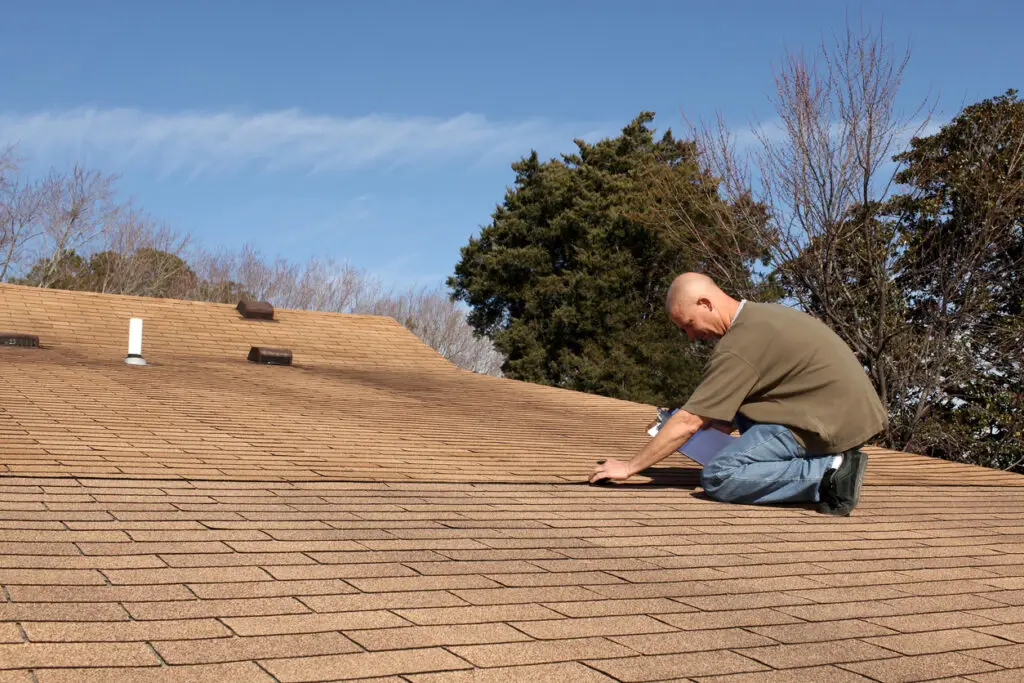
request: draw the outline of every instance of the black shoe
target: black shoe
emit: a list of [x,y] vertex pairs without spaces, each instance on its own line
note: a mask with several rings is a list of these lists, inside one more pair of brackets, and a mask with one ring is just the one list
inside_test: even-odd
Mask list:
[[858,503],[867,464],[867,456],[859,450],[852,450],[843,454],[843,461],[838,469],[828,469],[823,477],[819,490],[820,500],[816,510],[821,513],[836,516],[849,516]]

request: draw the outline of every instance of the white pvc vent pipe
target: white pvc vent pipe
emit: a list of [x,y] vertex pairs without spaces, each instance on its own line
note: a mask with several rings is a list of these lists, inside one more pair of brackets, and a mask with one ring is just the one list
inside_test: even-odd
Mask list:
[[142,344],[143,320],[139,318],[130,318],[129,333],[128,354],[125,359],[125,363],[135,365],[146,365],[146,361],[142,358]]

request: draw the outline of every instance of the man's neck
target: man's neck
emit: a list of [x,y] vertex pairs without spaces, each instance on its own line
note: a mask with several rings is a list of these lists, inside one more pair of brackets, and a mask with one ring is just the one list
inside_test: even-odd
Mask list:
[[726,329],[728,330],[734,322],[740,310],[745,302],[746,300],[738,301],[730,297],[722,307],[722,311],[726,318]]

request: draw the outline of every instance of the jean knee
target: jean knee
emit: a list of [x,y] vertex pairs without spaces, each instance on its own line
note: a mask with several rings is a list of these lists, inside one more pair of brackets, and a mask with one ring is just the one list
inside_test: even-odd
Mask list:
[[700,477],[700,483],[706,495],[720,502],[730,502],[730,492],[729,479],[734,467],[724,467],[720,464],[716,466],[716,461],[712,461],[701,470]]

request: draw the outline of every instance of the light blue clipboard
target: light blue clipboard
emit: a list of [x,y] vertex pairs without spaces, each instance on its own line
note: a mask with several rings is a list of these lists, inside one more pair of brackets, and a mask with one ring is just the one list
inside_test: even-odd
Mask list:
[[[698,431],[677,450],[705,467],[722,450],[737,438],[710,427]],[[654,436],[659,431],[665,420],[676,411],[659,413],[659,422],[648,431],[649,435]]]

